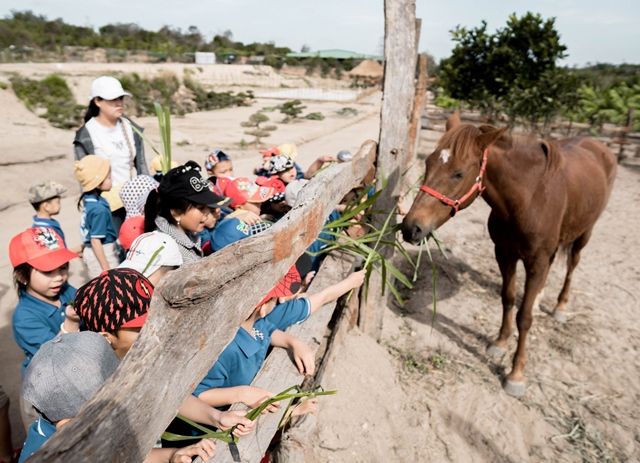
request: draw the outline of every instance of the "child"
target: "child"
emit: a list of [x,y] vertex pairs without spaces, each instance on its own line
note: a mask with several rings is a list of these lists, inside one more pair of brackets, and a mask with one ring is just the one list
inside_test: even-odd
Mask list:
[[266,162],[268,176],[258,177],[256,181],[258,185],[271,187],[275,189],[276,193],[284,193],[285,191],[286,185],[296,179],[296,172],[295,165],[292,159],[284,155],[274,155],[269,158],[267,164]]
[[[28,229],[12,238],[9,248],[9,256],[13,268],[14,282],[18,290],[18,303],[12,317],[12,325],[15,340],[26,356],[22,364],[23,372],[41,345],[53,338],[60,332],[79,331],[78,317],[68,306],[74,299],[76,290],[67,283],[69,261],[78,256],[66,248],[61,238],[53,229],[38,227]],[[21,399],[21,411],[25,427],[32,421],[33,415]]]
[[58,221],[52,217],[60,213],[60,203],[61,195],[67,191],[61,184],[53,181],[47,181],[31,186],[28,191],[29,201],[37,213],[33,218],[33,227],[46,227],[54,229],[62,239],[66,246],[65,236]]
[[205,229],[205,222],[212,209],[220,208],[228,202],[225,198],[214,194],[209,187],[209,182],[201,177],[199,165],[193,161],[187,161],[187,163],[170,170],[162,179],[157,191],[150,192],[145,207],[145,231],[158,230],[171,236],[179,246],[185,263],[195,262],[204,256],[201,246],[201,239],[197,234]]
[[233,178],[233,167],[232,162],[229,156],[221,150],[215,150],[206,157],[204,164],[209,177],[222,178]]
[[291,296],[291,290],[285,279],[269,292],[252,313],[242,324],[235,337],[219,357],[215,364],[195,390],[193,394],[212,406],[221,406],[241,402],[250,407],[254,407],[266,398],[264,390],[249,386],[260,369],[266,357],[270,346],[286,348],[290,351],[300,374],[313,374],[315,370],[315,359],[312,350],[299,340],[283,331],[290,326],[304,321],[314,312],[326,304],[335,300],[352,289],[359,287],[364,281],[365,271],[359,271],[352,274],[344,280],[310,296],[290,300],[281,304],[277,304],[279,297]]
[[[44,344],[34,358],[26,372],[23,384],[23,396],[38,412],[39,416],[30,427],[20,456],[19,463],[23,462],[40,449],[53,434],[67,424],[79,413],[80,409],[115,371],[119,362],[105,338],[96,333],[83,332],[69,334],[58,337]],[[195,445],[181,449],[152,449],[145,459],[145,463],[176,462],[190,462],[193,455],[206,459],[213,457],[215,446],[212,440],[204,440]]]
[[86,249],[83,253],[83,259],[88,269],[89,277],[93,277],[102,272],[118,265],[120,261],[119,256],[119,249],[116,242],[117,238],[117,233],[112,221],[111,210],[109,204],[100,194],[104,191],[109,191],[111,187],[110,163],[107,159],[93,155],[87,155],[75,164],[74,174],[81,185],[83,192],[79,200],[78,207],[82,206],[81,232]]
[[133,241],[125,260],[120,264],[118,268],[127,268],[135,270],[144,275],[152,284],[155,287],[162,277],[168,272],[177,268],[183,264],[183,260],[177,243],[168,235],[158,231],[146,233],[141,235]]
[[[74,307],[81,320],[88,330],[102,334],[107,340],[118,358],[122,359],[136,340],[146,319],[153,292],[153,284],[138,271],[126,268],[118,268],[104,272],[78,289]],[[199,423],[226,429],[239,424],[234,433],[238,437],[248,434],[252,430],[254,423],[244,417],[242,412],[222,412],[207,405],[201,401],[190,396],[183,403],[178,413]],[[113,300],[123,301],[119,304],[112,304]]]
[[217,209],[212,209],[210,215],[206,218],[203,231],[199,232],[199,236],[201,240],[201,245],[204,255],[207,256],[213,252],[212,245],[213,234],[216,226],[221,216],[221,212],[219,208],[215,208]]

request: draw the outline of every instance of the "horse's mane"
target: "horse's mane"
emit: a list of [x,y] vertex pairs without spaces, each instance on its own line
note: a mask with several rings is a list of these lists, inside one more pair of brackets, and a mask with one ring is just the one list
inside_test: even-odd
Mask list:
[[[505,135],[495,142],[495,145],[509,151],[519,150],[533,156],[545,156],[545,176],[559,169],[562,163],[562,154],[558,145],[555,141],[547,139],[541,140],[531,136],[524,136],[512,137]],[[476,143],[476,139],[482,132],[480,129],[470,124],[461,124],[447,131],[442,137],[438,143],[438,149],[449,149],[462,159],[473,155],[477,148]]]

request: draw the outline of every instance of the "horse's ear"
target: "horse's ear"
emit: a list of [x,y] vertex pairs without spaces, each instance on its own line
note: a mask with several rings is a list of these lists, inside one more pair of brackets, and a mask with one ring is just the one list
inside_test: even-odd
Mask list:
[[476,142],[479,148],[483,151],[488,147],[493,144],[498,144],[498,140],[501,145],[511,146],[511,138],[507,133],[506,135],[507,128],[503,128],[499,129],[489,125],[484,125],[479,127],[481,134],[476,137]]
[[456,110],[447,119],[445,127],[447,132],[461,124],[460,114],[458,110]]

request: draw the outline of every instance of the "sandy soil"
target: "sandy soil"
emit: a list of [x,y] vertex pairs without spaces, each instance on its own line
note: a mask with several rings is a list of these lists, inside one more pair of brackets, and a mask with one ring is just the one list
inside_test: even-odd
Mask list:
[[[328,370],[329,378],[323,387],[341,391],[321,408],[318,420],[318,443],[308,461],[454,461],[458,462],[633,461],[640,459],[640,359],[640,329],[636,314],[640,292],[640,239],[637,233],[640,223],[640,169],[621,166],[610,203],[597,225],[575,274],[568,322],[561,326],[546,313],[553,308],[564,274],[564,262],[554,265],[540,309],[535,315],[529,343],[528,388],[525,397],[517,400],[504,393],[499,382],[508,370],[516,341],[515,334],[508,355],[499,362],[486,356],[486,346],[498,332],[501,316],[499,292],[501,282],[486,224],[490,208],[481,200],[448,222],[437,235],[446,243],[448,259],[434,252],[437,271],[437,315],[433,318],[430,265],[426,258],[414,290],[405,294],[409,300],[403,309],[392,303],[385,313],[383,338],[379,345],[360,333],[346,338],[339,361]],[[423,131],[422,152],[429,152],[439,134]]]

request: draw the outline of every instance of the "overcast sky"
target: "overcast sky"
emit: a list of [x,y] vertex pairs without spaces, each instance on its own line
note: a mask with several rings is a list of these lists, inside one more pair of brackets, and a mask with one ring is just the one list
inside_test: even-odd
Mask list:
[[[170,0],[26,0],[14,1],[0,0],[0,15],[6,16],[14,9],[25,10],[29,9],[50,19],[61,17],[68,23],[97,27],[110,23],[133,22],[147,29],[156,30],[164,25],[183,28],[195,25],[209,38],[216,33],[231,29],[234,39],[247,43],[271,41],[298,51],[304,44],[315,50],[336,48],[375,54],[380,53],[384,30],[383,0],[212,0],[188,1]],[[442,0],[438,1],[416,0],[417,16],[423,20],[420,50],[429,52],[439,59],[448,56],[453,45],[449,31],[457,25],[477,27],[484,18],[492,31],[504,25],[509,14],[514,12],[520,15],[527,11],[539,13],[544,17],[555,17],[558,30],[569,54],[564,64],[577,65],[600,62],[640,64],[640,0]]]

